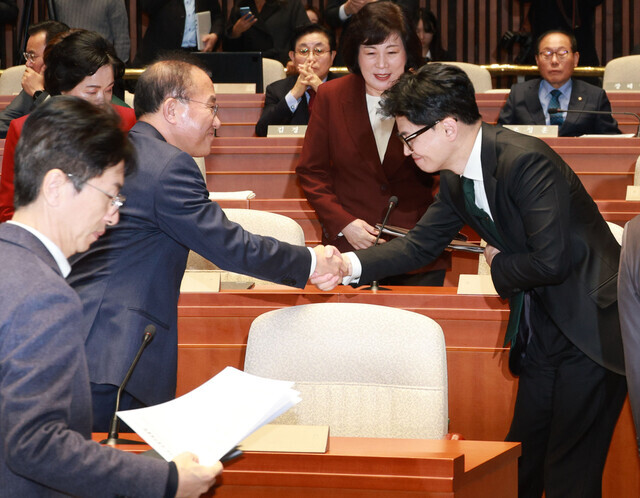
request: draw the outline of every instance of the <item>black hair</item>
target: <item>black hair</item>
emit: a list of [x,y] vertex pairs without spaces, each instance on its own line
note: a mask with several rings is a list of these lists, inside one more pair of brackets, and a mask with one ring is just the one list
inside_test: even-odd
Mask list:
[[465,72],[455,66],[437,63],[429,63],[414,72],[402,75],[394,86],[384,92],[382,96],[381,108],[383,113],[388,116],[403,116],[416,125],[426,125],[434,123],[447,117],[452,117],[465,124],[472,124],[481,119],[475,97],[474,87]]
[[37,34],[41,32],[45,32],[45,44],[47,44],[57,35],[65,32],[70,30],[69,26],[61,22],[53,20],[47,20],[39,23],[34,24],[30,25],[27,31],[29,36],[30,37]]
[[564,30],[556,29],[552,29],[554,30],[549,30],[541,34],[538,38],[536,42],[536,54],[539,54],[540,50],[540,45],[543,39],[547,36],[551,34],[559,34],[567,36],[570,41],[571,52],[578,52],[577,40],[574,34],[568,31]]
[[331,51],[336,51],[336,41],[333,32],[323,26],[316,24],[308,24],[306,25],[300,26],[295,29],[291,38],[290,45],[290,50],[295,52],[296,45],[299,39],[307,35],[314,33],[320,33],[327,37]]
[[133,147],[128,138],[127,134],[122,131],[118,114],[109,107],[97,106],[77,97],[69,96],[57,96],[46,100],[30,114],[25,123],[15,151],[15,183],[14,204],[16,209],[31,204],[38,197],[44,176],[52,169],[59,169],[65,173],[72,174],[75,187],[79,192],[86,181],[102,175],[105,170],[116,165],[123,160],[125,165],[125,174],[131,174],[136,168]]
[[361,74],[358,60],[359,50],[362,45],[376,45],[382,43],[393,34],[397,34],[402,41],[406,54],[407,61],[405,67],[405,71],[419,67],[422,63],[422,53],[420,41],[405,11],[397,5],[389,1],[384,0],[365,5],[353,17],[347,29],[342,47],[343,57],[350,71],[356,74]]
[[124,64],[118,57],[112,44],[99,34],[93,31],[74,29],[58,35],[47,46],[44,53],[45,70],[44,75],[45,89],[52,95],[58,95],[71,90],[85,78],[94,74],[102,67],[106,65],[111,65],[114,73],[114,80],[120,79],[124,74]]

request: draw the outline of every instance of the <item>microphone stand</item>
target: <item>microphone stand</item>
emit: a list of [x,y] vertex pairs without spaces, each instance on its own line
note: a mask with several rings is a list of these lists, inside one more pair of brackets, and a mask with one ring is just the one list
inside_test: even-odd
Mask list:
[[119,406],[122,393],[132,374],[144,350],[154,337],[156,330],[155,326],[150,324],[145,329],[142,343],[122,383],[119,387],[117,393],[115,410],[110,422],[110,428],[107,439],[100,441],[100,444],[105,444],[110,446],[114,446],[120,444],[146,444],[146,442],[119,438],[118,428],[119,424],[117,413],[119,410]]
[[577,110],[552,108],[548,108],[548,114],[567,113],[582,113],[591,114],[608,115],[610,116],[614,114],[627,115],[633,116],[638,120],[638,124],[636,133],[635,138],[640,138],[640,116],[636,113],[620,111],[613,111],[609,112],[605,111],[585,110]]
[[[378,245],[380,237],[384,228],[386,225],[389,217],[392,210],[397,204],[398,200],[396,196],[392,196],[389,201],[389,206],[374,243],[374,247]],[[388,291],[392,289],[384,287],[380,287],[378,281],[374,279],[370,286],[363,288],[363,290],[370,290],[374,292],[381,291]]]

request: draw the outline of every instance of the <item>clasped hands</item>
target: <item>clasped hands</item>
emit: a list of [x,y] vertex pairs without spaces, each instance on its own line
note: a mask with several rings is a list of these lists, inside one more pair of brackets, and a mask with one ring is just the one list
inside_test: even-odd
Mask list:
[[324,246],[320,245],[313,248],[316,255],[316,267],[314,272],[310,278],[310,282],[321,290],[326,291],[331,290],[341,283],[343,277],[351,274],[351,266],[348,258],[344,257],[335,246]]

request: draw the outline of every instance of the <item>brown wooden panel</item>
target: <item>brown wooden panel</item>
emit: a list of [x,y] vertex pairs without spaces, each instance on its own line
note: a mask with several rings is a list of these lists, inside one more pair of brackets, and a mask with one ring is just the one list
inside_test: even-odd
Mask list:
[[[204,381],[228,364],[240,368],[249,327],[253,318],[266,311],[282,307],[315,302],[363,302],[403,308],[430,316],[443,326],[447,348],[449,392],[450,431],[462,433],[466,438],[487,439],[502,439],[508,430],[518,381],[509,372],[507,366],[508,351],[500,347],[508,315],[507,305],[495,296],[458,296],[453,288],[398,288],[386,293],[373,293],[344,287],[325,294],[311,288],[300,290],[278,287],[270,290],[258,289],[247,291],[223,291],[217,294],[182,294],[179,305],[179,393]],[[615,431],[605,471],[603,497],[640,496],[640,476],[632,421],[627,402]]]

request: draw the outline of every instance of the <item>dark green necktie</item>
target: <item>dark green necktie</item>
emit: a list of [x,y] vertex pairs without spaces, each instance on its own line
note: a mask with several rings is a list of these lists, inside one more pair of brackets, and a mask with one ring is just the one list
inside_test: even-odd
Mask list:
[[[478,221],[484,231],[489,235],[497,242],[499,246],[504,247],[503,241],[496,228],[495,224],[489,215],[483,210],[476,205],[475,200],[474,181],[461,175],[462,189],[464,193],[465,207],[468,212]],[[524,293],[522,291],[509,298],[510,312],[508,324],[504,342],[504,346],[510,343],[512,347],[518,334],[523,307]]]

